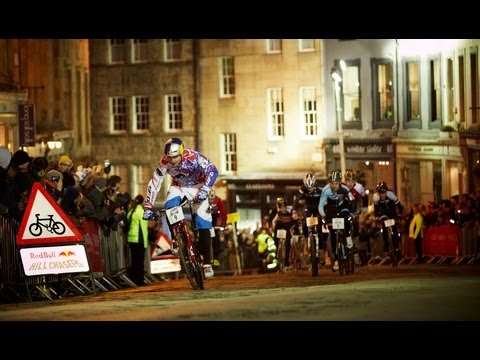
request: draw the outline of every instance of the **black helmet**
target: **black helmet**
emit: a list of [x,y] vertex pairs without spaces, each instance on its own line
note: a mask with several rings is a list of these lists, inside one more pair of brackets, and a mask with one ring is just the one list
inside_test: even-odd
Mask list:
[[376,187],[376,191],[379,193],[386,193],[388,189],[386,182],[382,181],[380,181]]
[[336,170],[334,171],[332,171],[328,176],[329,183],[330,182],[341,182],[342,178],[342,173],[340,171]]

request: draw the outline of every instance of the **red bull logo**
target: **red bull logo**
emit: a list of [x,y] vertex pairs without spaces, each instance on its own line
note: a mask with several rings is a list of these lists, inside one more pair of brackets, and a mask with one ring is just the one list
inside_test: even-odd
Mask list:
[[61,251],[58,255],[59,256],[63,256],[67,257],[70,256],[74,256],[75,254],[75,253],[69,250],[63,250],[65,251]]

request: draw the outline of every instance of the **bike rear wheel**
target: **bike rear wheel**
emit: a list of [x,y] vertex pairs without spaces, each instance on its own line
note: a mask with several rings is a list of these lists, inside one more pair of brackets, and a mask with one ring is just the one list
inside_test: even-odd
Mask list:
[[392,267],[397,268],[398,266],[398,256],[397,251],[393,243],[393,232],[391,228],[389,228],[388,234],[389,238],[390,254],[391,254],[390,257]]
[[198,290],[204,289],[203,278],[203,268],[199,261],[200,256],[194,245],[192,244],[195,260],[192,260],[188,246],[187,238],[183,234],[177,233],[176,240],[179,247],[179,255],[182,266],[193,289]]
[[316,238],[314,234],[313,233],[309,235],[309,240],[310,254],[311,268],[312,276],[318,276],[318,270],[317,255],[317,251]]

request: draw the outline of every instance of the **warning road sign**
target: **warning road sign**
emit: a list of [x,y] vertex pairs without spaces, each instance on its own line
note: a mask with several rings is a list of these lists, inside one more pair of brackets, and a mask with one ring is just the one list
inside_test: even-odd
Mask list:
[[83,236],[73,224],[58,204],[43,187],[42,184],[37,182],[33,186],[20,227],[17,237],[17,245],[31,245],[47,243],[72,242],[82,240]]

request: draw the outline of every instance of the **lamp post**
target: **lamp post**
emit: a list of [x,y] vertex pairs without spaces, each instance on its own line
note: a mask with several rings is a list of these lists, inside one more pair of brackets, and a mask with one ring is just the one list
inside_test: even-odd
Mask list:
[[342,122],[342,111],[340,99],[340,83],[342,80],[339,71],[336,67],[332,67],[331,74],[333,82],[335,100],[336,116],[338,129],[339,145],[339,150],[341,171],[344,176],[346,170],[345,157],[344,142],[344,138]]

